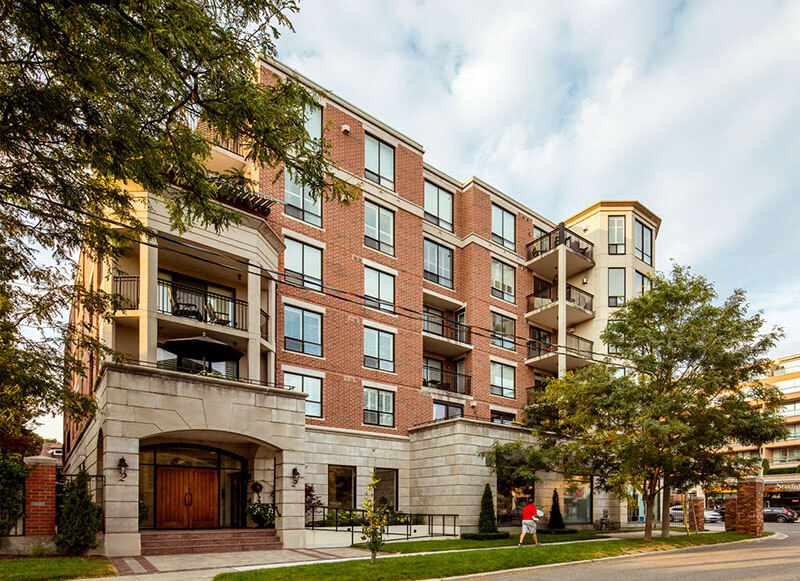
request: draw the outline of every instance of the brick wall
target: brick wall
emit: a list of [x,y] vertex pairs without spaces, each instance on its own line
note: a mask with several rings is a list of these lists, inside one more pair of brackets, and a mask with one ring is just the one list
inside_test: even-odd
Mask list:
[[25,536],[51,536],[55,534],[55,527],[56,509],[55,504],[56,466],[58,462],[54,458],[37,456],[24,458],[25,464],[33,468],[26,479],[25,517]]
[[726,532],[738,532],[738,501],[737,497],[731,497],[725,500],[725,528]]
[[764,484],[763,479],[755,477],[747,477],[739,482],[738,493],[736,497],[726,499],[725,530],[731,532],[754,536],[759,536],[764,533],[763,506]]

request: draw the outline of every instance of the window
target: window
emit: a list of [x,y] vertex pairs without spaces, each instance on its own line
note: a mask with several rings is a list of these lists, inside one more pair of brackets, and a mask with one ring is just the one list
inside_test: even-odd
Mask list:
[[511,249],[515,251],[515,215],[494,204],[492,206],[492,241]]
[[425,305],[423,307],[423,331],[424,331],[438,335],[444,335],[444,311]]
[[609,254],[625,254],[625,216],[608,216],[608,232]]
[[516,350],[515,333],[515,319],[493,312],[491,313],[492,331],[492,344],[499,347],[515,351]]
[[284,212],[288,215],[317,226],[321,226],[321,200],[319,196],[315,199],[310,193],[308,188],[302,186],[299,182],[295,181],[289,170],[285,171],[285,201]]
[[394,427],[394,392],[372,388],[364,388],[364,424],[388,427]]
[[394,191],[394,148],[370,135],[365,135],[365,177],[370,180],[383,186]]
[[452,250],[429,240],[425,238],[424,245],[424,277],[425,279],[450,288],[453,288],[452,271]]
[[378,482],[375,488],[374,497],[376,507],[392,510],[397,510],[398,504],[397,494],[398,488],[398,469],[375,468],[374,473],[375,478]]
[[322,378],[286,372],[284,375],[284,383],[285,387],[291,390],[307,393],[308,395],[305,401],[305,416],[322,417],[321,402]]
[[442,189],[428,181],[425,181],[424,188],[424,218],[428,221],[452,232],[453,230],[453,194]]
[[433,401],[433,417],[434,421],[438,421],[456,418],[463,417],[463,406],[446,402],[438,401]]
[[491,295],[512,303],[515,302],[515,268],[498,260],[492,259],[492,282]]
[[551,332],[534,326],[530,326],[529,331],[529,335],[531,340],[529,344],[529,352],[528,356],[531,358],[544,355],[554,350],[554,346],[551,344],[552,338]]
[[314,105],[305,110],[305,128],[311,139],[321,143],[322,135],[322,107]]
[[651,291],[651,279],[639,271],[635,271],[635,291],[637,297],[641,296],[647,292]]
[[340,466],[328,465],[328,506],[339,508],[353,509],[355,505],[356,483],[356,468],[349,466]]
[[428,357],[423,357],[423,386],[438,386],[442,381],[443,362],[441,360]]
[[512,366],[492,361],[491,364],[491,394],[511,398],[515,398],[515,368]]
[[365,304],[370,307],[390,312],[394,312],[395,291],[394,276],[390,274],[369,267],[365,267]]
[[296,285],[322,291],[322,250],[318,248],[287,237],[285,240],[286,248],[284,255],[284,267],[286,281]]
[[562,495],[564,507],[564,521],[568,523],[592,523],[592,476],[577,476],[569,478],[565,478],[563,494]]
[[239,375],[239,361],[223,361],[207,362],[200,358],[179,357],[168,351],[163,348],[163,343],[157,346],[157,368],[190,373],[199,373],[203,371],[231,379],[236,379]]
[[515,414],[491,410],[490,415],[491,422],[501,424],[508,425],[513,423],[516,418]]
[[369,201],[365,201],[365,245],[371,248],[378,250],[387,254],[394,255],[394,213]]
[[385,371],[394,371],[394,334],[368,327],[364,327],[364,366]]
[[609,300],[608,305],[611,307],[616,307],[624,305],[625,301],[625,268],[608,268],[608,278]]
[[635,222],[635,257],[652,266],[652,230],[641,222],[637,220]]
[[293,351],[318,356],[322,356],[322,314],[287,305],[286,305],[284,312],[284,350]]

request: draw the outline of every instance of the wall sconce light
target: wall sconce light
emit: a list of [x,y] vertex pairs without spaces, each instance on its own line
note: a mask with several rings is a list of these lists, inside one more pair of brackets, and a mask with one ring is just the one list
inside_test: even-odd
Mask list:
[[300,473],[297,467],[294,467],[292,471],[292,487],[295,487],[299,481],[300,475]]
[[128,464],[124,457],[120,457],[118,464],[118,468],[120,475],[119,481],[123,481],[126,479],[127,475]]

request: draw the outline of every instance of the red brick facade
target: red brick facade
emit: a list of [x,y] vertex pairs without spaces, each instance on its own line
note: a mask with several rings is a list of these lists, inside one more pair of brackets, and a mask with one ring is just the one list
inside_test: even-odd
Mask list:
[[726,500],[725,530],[753,536],[759,536],[763,534],[764,528],[763,500],[764,496],[764,479],[753,477],[747,477],[740,482],[737,496]]

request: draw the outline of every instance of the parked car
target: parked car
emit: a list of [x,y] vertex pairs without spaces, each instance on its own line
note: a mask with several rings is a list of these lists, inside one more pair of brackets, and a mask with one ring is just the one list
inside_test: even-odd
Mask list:
[[722,513],[716,510],[704,510],[704,523],[721,522],[724,518]]
[[[719,511],[713,510],[704,510],[704,522],[708,523],[715,522],[723,521],[723,516]],[[684,522],[683,513],[683,507],[679,505],[670,508],[670,522]],[[689,522],[691,525],[692,514],[691,509],[688,514]]]
[[796,522],[797,518],[797,514],[793,511],[784,507],[764,507],[764,521],[783,523],[792,522]]

